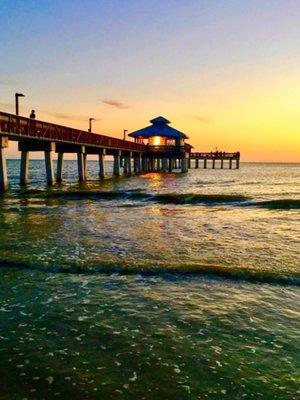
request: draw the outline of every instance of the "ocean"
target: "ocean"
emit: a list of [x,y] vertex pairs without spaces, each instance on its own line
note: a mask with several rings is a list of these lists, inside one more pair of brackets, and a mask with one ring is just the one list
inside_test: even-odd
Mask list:
[[[64,183],[50,188],[45,187],[44,161],[30,161],[30,184],[25,188],[18,187],[19,160],[8,160],[11,189],[0,196],[0,399],[137,399],[141,400],[248,399],[300,399],[300,223],[300,164],[284,164],[242,163],[240,170],[192,169],[186,174],[176,172],[172,174],[153,173],[125,178],[97,180],[98,161],[89,161],[89,181],[78,185],[75,161],[65,161]],[[111,174],[111,163],[107,161],[107,171]]]

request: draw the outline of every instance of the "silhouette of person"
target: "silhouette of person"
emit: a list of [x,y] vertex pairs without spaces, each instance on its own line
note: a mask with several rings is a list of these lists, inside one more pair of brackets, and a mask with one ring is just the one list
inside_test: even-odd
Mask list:
[[31,119],[35,119],[36,118],[35,111],[36,110],[32,110],[30,116]]

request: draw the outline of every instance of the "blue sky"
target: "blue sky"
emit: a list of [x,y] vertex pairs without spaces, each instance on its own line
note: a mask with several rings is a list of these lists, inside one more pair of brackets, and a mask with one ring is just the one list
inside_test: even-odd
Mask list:
[[[272,92],[274,85],[278,84],[278,93],[289,75],[292,79],[287,85],[294,85],[298,82],[300,39],[299,22],[300,18],[300,2],[288,0],[243,1],[147,0],[100,1],[90,0],[15,1],[0,0],[1,26],[0,109],[10,111],[14,91],[23,91],[27,96],[22,101],[23,113],[27,115],[31,108],[35,108],[41,118],[84,128],[86,119],[90,115],[99,117],[98,130],[117,136],[124,126],[131,131],[147,124],[148,119],[159,114],[166,114],[178,128],[188,130],[191,137],[198,139],[198,131],[209,131],[204,141],[206,146],[213,146],[226,134],[229,144],[234,143],[237,133],[233,132],[234,122],[223,118],[226,106],[233,117],[238,97],[255,90],[260,99],[262,89]],[[224,132],[217,133],[223,119]],[[103,100],[110,102],[116,106],[105,104]],[[206,139],[210,137],[214,138],[211,143]],[[201,118],[210,124],[201,123]]]

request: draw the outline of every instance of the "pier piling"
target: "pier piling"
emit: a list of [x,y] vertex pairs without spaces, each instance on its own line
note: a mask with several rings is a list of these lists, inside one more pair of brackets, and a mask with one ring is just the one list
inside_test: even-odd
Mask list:
[[8,185],[7,166],[4,150],[4,149],[8,147],[8,138],[4,137],[0,137],[0,191],[4,191],[7,189]]
[[28,183],[29,165],[29,151],[25,150],[24,150],[22,151],[21,152],[21,156],[20,175],[20,185],[22,186],[27,184]]
[[117,151],[114,155],[113,173],[114,176],[119,177],[120,175],[120,164],[121,152],[119,151]]
[[99,157],[99,177],[100,179],[104,179],[105,177],[105,155],[106,153],[104,148],[101,153],[100,153],[98,157]]
[[62,182],[63,165],[64,161],[63,156],[64,158],[64,153],[60,153],[62,152],[58,153],[57,162],[57,169],[56,178],[57,182]]
[[46,173],[46,177],[47,185],[51,186],[54,184],[55,180],[54,176],[53,159],[53,152],[51,151],[46,151],[44,152],[45,156],[45,161]]
[[82,152],[78,152],[77,154],[77,158],[78,174],[78,178],[80,182],[82,182],[86,180],[85,172],[84,161],[84,153]]

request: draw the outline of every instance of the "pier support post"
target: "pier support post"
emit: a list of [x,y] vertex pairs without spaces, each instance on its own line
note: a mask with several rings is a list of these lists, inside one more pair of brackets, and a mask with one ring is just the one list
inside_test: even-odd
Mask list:
[[212,162],[212,168],[215,169],[215,159],[213,159]]
[[84,171],[85,181],[88,177],[88,166],[87,153],[85,153],[83,155],[84,167]]
[[128,156],[126,158],[127,170],[127,174],[130,175],[131,175],[132,171],[131,160],[132,156],[132,152],[130,152]]
[[58,153],[57,164],[57,169],[56,178],[57,182],[61,182],[62,180],[63,165],[64,161],[63,159],[64,153],[60,153],[62,152]]
[[[128,163],[127,156],[123,157],[125,158],[121,157],[120,160],[120,166],[121,168],[123,164],[123,172],[126,176],[128,172]],[[123,163],[122,161],[123,159]]]
[[195,159],[195,168],[198,169],[199,167],[199,159],[197,159],[199,158]]
[[157,171],[161,171],[161,160],[159,157],[157,160]]
[[113,175],[117,177],[121,176],[120,175],[120,164],[121,152],[119,151],[117,151],[114,155],[113,171]]
[[138,155],[134,157],[134,172],[136,173],[140,173],[141,171],[141,156],[139,153]]
[[86,180],[85,169],[84,163],[85,165],[84,156],[84,149],[82,149],[82,151],[77,153],[77,157],[78,173],[78,178],[80,182],[82,182]]
[[6,137],[0,137],[0,192],[6,190],[8,186],[7,167],[4,151],[4,149],[8,147],[8,138]]
[[137,172],[142,173],[142,154],[139,154],[138,159],[138,163],[139,171]]
[[163,172],[167,172],[168,168],[167,163],[167,158],[163,158],[162,161],[162,170]]
[[105,177],[105,156],[106,152],[104,148],[101,153],[99,155],[99,177],[100,179],[104,179]]
[[149,160],[149,168],[150,172],[153,172],[154,170],[154,159],[152,158],[150,159]]
[[221,159],[221,169],[225,168],[224,167],[224,161],[225,160]]
[[138,162],[138,158],[135,156],[134,155],[133,162],[133,172],[136,173],[138,172],[138,164],[137,166]]
[[239,165],[240,161],[239,159],[236,159],[236,169],[239,169]]
[[20,185],[22,186],[27,184],[28,182],[29,164],[29,151],[25,150],[22,150],[21,152],[21,156],[20,175]]
[[168,167],[170,173],[172,173],[173,162],[172,158],[169,158]]
[[230,159],[229,162],[229,169],[232,169],[232,159]]
[[132,153],[130,152],[129,154],[125,155],[124,160],[124,174],[129,175],[130,175],[132,171],[131,168],[131,161]]
[[44,152],[45,156],[45,161],[46,173],[46,177],[47,185],[51,186],[54,184],[55,180],[54,176],[53,159],[53,152],[51,151],[46,151]]
[[186,173],[188,171],[189,159],[185,157],[185,159],[184,157],[181,161],[181,171],[182,173]]
[[145,157],[143,157],[142,160],[142,172],[148,172],[148,159]]
[[204,169],[207,169],[207,159],[204,159]]

